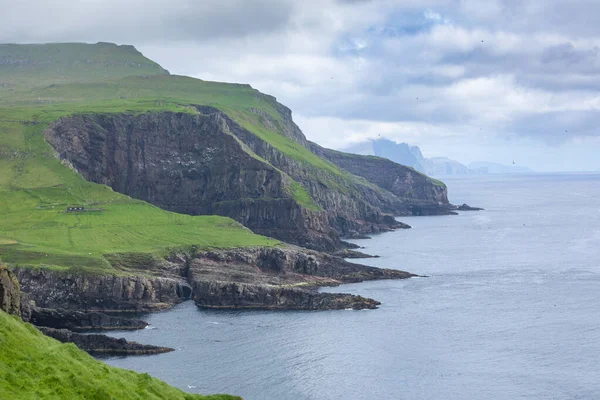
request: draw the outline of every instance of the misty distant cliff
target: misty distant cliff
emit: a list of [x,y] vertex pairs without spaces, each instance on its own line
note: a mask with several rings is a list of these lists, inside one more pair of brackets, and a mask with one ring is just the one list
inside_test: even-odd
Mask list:
[[497,163],[481,161],[471,163],[467,166],[459,162],[446,157],[439,157],[425,158],[418,146],[412,146],[406,143],[399,143],[386,139],[378,139],[359,143],[342,149],[346,152],[363,155],[372,155],[388,159],[395,162],[412,168],[427,175],[434,176],[462,175],[501,174],[529,173],[534,172],[529,167],[514,165],[505,165]]
[[397,143],[387,139],[377,139],[364,142],[345,148],[344,151],[346,152],[364,155],[373,155],[385,158],[400,164],[408,166],[428,175],[460,175],[475,174],[468,167],[456,161],[445,157],[425,158],[422,154],[419,146],[412,146],[406,143]]

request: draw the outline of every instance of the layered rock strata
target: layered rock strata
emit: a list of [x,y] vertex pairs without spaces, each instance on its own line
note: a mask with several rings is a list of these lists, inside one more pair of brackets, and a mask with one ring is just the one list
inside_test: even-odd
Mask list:
[[304,156],[313,159],[312,163],[286,154],[266,140],[241,126],[226,114],[212,107],[197,107],[199,114],[164,112],[140,114],[99,114],[75,115],[60,119],[46,130],[45,137],[60,157],[90,181],[105,184],[117,191],[173,211],[195,215],[214,214],[231,217],[256,232],[305,247],[332,252],[345,246],[339,236],[351,237],[406,227],[394,219],[391,215],[408,215],[413,205],[427,206],[430,213],[444,213],[448,205],[445,187],[410,169],[388,161],[374,168],[371,158],[357,156],[347,163],[330,151],[308,142],[291,118],[291,111],[275,102],[280,113],[279,120],[255,110],[262,126],[276,136],[283,135],[296,143],[289,146],[305,147]]
[[37,328],[44,334],[64,343],[73,343],[81,349],[89,353],[97,355],[147,355],[164,353],[174,351],[172,348],[141,344],[136,342],[129,342],[122,338],[115,338],[104,335],[96,334],[86,334],[76,333],[66,329],[58,329],[43,327]]

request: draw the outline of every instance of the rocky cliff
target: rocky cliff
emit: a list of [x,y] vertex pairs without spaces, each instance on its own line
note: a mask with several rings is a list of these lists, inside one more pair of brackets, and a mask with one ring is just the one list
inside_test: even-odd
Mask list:
[[[338,236],[379,232],[402,227],[390,215],[405,215],[411,204],[417,202],[429,204],[435,207],[446,202],[445,188],[421,175],[398,173],[404,167],[391,163],[375,171],[367,158],[357,160],[359,167],[339,163],[340,170],[323,158],[331,152],[309,143],[293,121],[289,110],[275,102],[280,116],[276,118],[258,110],[250,110],[263,127],[294,142],[293,146],[302,146],[312,162],[290,156],[266,139],[243,127],[222,111],[209,107],[195,107],[199,114],[166,112],[139,114],[96,114],[76,115],[60,119],[47,130],[45,135],[60,157],[91,181],[108,185],[117,191],[173,211],[191,214],[216,214],[231,217],[258,233],[310,248],[331,251],[344,247]],[[394,184],[382,183],[372,178],[394,173]],[[352,174],[363,170],[372,172],[362,174],[364,180]]]
[[396,163],[384,158],[345,153],[324,148],[315,144],[311,144],[311,148],[317,154],[343,169],[364,178],[398,197],[403,201],[387,205],[381,205],[385,211],[396,215],[404,215],[411,214],[415,215],[448,214],[452,208],[448,201],[446,187],[442,182],[436,181],[413,169]]
[[[331,293],[317,293],[316,288],[320,286],[334,286],[343,283],[377,279],[404,279],[415,275],[403,271],[377,268],[351,263],[337,257],[292,246],[281,248],[255,248],[173,253],[165,259],[127,270],[128,276],[20,268],[14,270],[22,283],[23,290],[31,295],[39,307],[57,309],[88,311],[155,311],[167,308],[187,299],[193,299],[200,307],[308,309],[373,308],[378,304],[375,300],[343,294]],[[66,311],[43,312],[39,311],[34,316],[41,319],[51,319],[58,312],[67,315]],[[71,324],[71,328],[93,321],[93,317],[77,315],[79,322]],[[64,323],[70,323],[71,318],[67,316]],[[51,327],[67,327],[52,323]],[[120,267],[117,261],[113,261],[116,268]]]
[[122,338],[114,338],[109,336],[98,334],[84,334],[72,332],[66,329],[57,329],[45,327],[38,327],[42,333],[59,341],[65,343],[73,343],[79,348],[92,354],[101,355],[146,355],[159,354],[174,351],[174,349],[165,347],[141,344],[136,342],[130,342]]
[[38,307],[46,308],[79,310],[126,311],[146,312],[165,309],[189,297],[191,293],[189,286],[183,279],[179,279],[145,276],[141,270],[138,275],[126,276],[107,274],[97,274],[78,271],[58,271],[43,269],[15,268],[14,271],[20,281],[22,290],[30,295]]
[[13,315],[21,316],[21,294],[19,282],[14,274],[4,266],[2,265],[0,260],[0,310]]

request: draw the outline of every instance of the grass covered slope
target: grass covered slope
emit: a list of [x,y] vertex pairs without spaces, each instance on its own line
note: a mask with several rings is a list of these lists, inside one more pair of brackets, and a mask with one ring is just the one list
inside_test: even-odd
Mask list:
[[[105,186],[86,182],[78,173],[59,161],[43,135],[46,128],[58,119],[76,114],[135,114],[164,112],[199,113],[197,106],[208,106],[220,110],[242,127],[297,164],[298,176],[287,179],[289,196],[306,210],[320,211],[324,208],[315,201],[306,183],[358,198],[364,186],[379,190],[375,185],[344,170],[314,153],[302,141],[286,132],[291,124],[275,99],[246,85],[209,82],[182,76],[173,76],[130,46],[119,46],[107,43],[90,44],[68,43],[36,45],[0,45],[0,245],[9,264],[61,267],[79,266],[110,269],[104,254],[132,251],[162,253],[169,249],[193,245],[201,247],[235,247],[273,245],[275,241],[253,234],[229,218],[211,217],[191,217],[170,213],[114,192]],[[103,208],[101,212],[70,214],[64,212],[68,205],[82,205],[90,208]],[[245,152],[268,163],[244,145]]]
[[[258,116],[247,109],[260,110],[275,119],[280,118],[271,99],[248,86],[207,82],[192,78],[169,75],[156,64],[145,58],[131,46],[70,44],[49,44],[45,45],[0,45],[0,242],[6,263],[13,265],[67,268],[72,266],[111,270],[104,254],[123,252],[142,252],[163,253],[169,249],[193,246],[204,248],[219,248],[275,245],[276,241],[254,234],[229,218],[210,216],[194,217],[172,213],[114,192],[108,187],[87,182],[77,173],[60,162],[44,139],[43,132],[54,120],[77,113],[137,113],[171,111],[197,113],[190,104],[211,105],[238,117],[241,123],[255,130],[283,151],[309,163],[324,163],[330,168],[336,168],[315,156],[298,143],[273,131],[263,129]],[[308,209],[318,209],[304,188],[291,179],[290,194]],[[104,209],[100,212],[69,214],[64,211],[69,204]]]
[[137,75],[169,74],[159,65],[146,58],[132,46],[120,46],[110,43],[87,44],[79,43],[53,43],[51,44],[0,44],[0,90],[11,91],[25,87],[33,87],[41,85],[61,84],[71,82],[79,82]]
[[[37,108],[0,108],[0,244],[7,264],[59,267],[84,267],[111,270],[110,264],[104,258],[104,254],[124,252],[153,252],[163,253],[169,249],[194,245],[203,248],[219,248],[274,245],[276,241],[255,234],[229,218],[214,216],[191,216],[172,213],[115,192],[105,186],[87,182],[77,173],[60,162],[53,154],[51,147],[45,142],[42,133],[48,123],[67,111],[41,110]],[[65,213],[68,205],[81,205],[103,211],[80,213]],[[35,117],[30,113],[39,113],[35,123],[22,122]]]
[[[194,246],[202,248],[220,248],[275,245],[276,241],[255,234],[229,218],[214,216],[188,216],[165,211],[146,203],[115,192],[105,186],[87,182],[77,173],[59,161],[42,135],[48,125],[59,118],[77,113],[136,113],[162,111],[195,112],[187,105],[192,100],[207,102],[209,98],[221,99],[231,107],[245,103],[260,107],[261,99],[252,100],[255,93],[249,86],[212,84],[189,78],[172,77],[157,64],[147,59],[131,46],[101,43],[95,44],[0,45],[0,242],[5,262],[12,265],[60,268],[81,267],[114,272],[104,256],[111,253],[140,252],[163,254],[170,250]],[[71,214],[64,212],[69,205],[79,205],[104,211]],[[182,96],[183,100],[174,99],[173,95]]]
[[185,393],[151,376],[109,366],[95,359],[72,344],[63,344],[42,334],[34,326],[22,322],[17,318],[0,311],[0,399],[99,399],[155,399],[218,400],[239,399],[239,397],[224,395],[202,396]]

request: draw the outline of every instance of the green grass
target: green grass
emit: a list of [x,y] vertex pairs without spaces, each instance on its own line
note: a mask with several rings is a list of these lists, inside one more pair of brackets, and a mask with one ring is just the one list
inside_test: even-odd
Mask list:
[[[308,210],[318,211],[322,210],[299,181],[312,181],[350,195],[358,195],[361,185],[380,190],[372,184],[341,169],[316,155],[296,141],[283,134],[283,121],[274,98],[259,92],[248,85],[207,82],[189,77],[169,75],[157,64],[147,59],[132,47],[101,43],[95,45],[73,44],[27,45],[0,45],[0,110],[0,238],[7,262],[16,265],[62,268],[83,267],[96,270],[112,270],[106,254],[138,252],[164,254],[167,250],[187,247],[214,248],[273,245],[276,241],[253,234],[230,219],[211,216],[194,217],[167,212],[117,193],[104,186],[87,182],[78,174],[60,162],[44,139],[43,132],[54,120],[74,114],[173,112],[198,113],[195,106],[206,105],[223,111],[240,125],[296,162],[304,175],[296,181],[290,177],[289,195]],[[102,213],[64,214],[65,206],[74,204],[103,208]],[[261,158],[243,146],[252,157]]]
[[202,396],[185,393],[149,375],[112,367],[95,359],[72,344],[64,344],[43,335],[32,325],[23,323],[17,318],[0,311],[0,398],[25,400],[30,399],[117,399],[122,400],[133,399],[212,400],[232,400],[241,398],[227,395]]
[[0,91],[13,92],[23,87],[31,87],[72,82],[84,82],[136,75],[147,75],[164,74],[168,73],[157,64],[146,58],[132,46],[119,46],[109,43],[86,44],[78,43],[54,43],[52,44],[31,44],[27,45],[5,44],[0,44],[0,84]]

